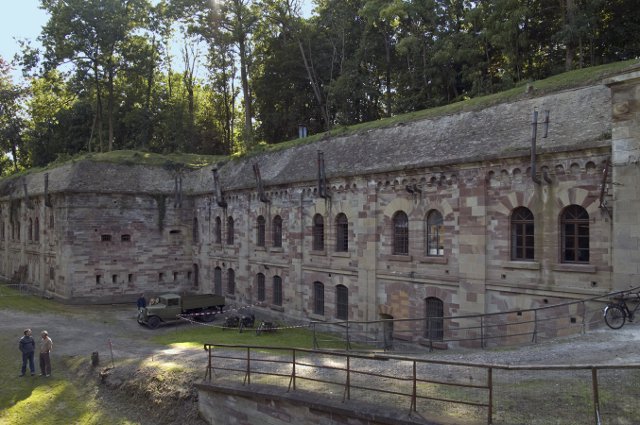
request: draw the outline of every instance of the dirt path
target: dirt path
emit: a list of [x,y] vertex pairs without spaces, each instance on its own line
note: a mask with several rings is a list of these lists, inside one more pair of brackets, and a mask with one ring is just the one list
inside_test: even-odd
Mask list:
[[[181,423],[204,424],[197,416],[197,395],[190,383],[203,377],[206,355],[202,349],[171,349],[152,343],[148,338],[153,335],[178,331],[184,324],[162,327],[154,331],[138,325],[134,305],[122,306],[68,307],[68,314],[30,314],[14,311],[0,310],[0,332],[4,335],[12,335],[18,340],[24,328],[29,326],[37,336],[42,329],[47,329],[54,343],[53,358],[53,373],[69,374],[65,367],[65,359],[80,358],[88,365],[93,352],[99,352],[102,367],[95,371],[85,366],[85,376],[100,389],[101,404],[125,412],[132,420],[142,424],[168,425]],[[605,364],[640,363],[640,326],[632,322],[615,331],[603,326],[586,334],[548,341],[524,347],[494,350],[449,350],[421,353],[423,357],[479,363],[510,364]],[[191,372],[172,382],[157,381],[152,375],[145,375],[142,365],[146,362],[172,362]],[[102,384],[97,372],[111,365],[111,352],[118,366],[109,372],[109,378]],[[165,415],[166,409],[170,409],[173,415]]]

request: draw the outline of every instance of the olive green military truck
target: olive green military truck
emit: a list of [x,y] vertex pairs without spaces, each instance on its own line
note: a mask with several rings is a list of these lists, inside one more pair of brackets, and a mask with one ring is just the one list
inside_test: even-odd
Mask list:
[[164,294],[152,300],[148,306],[139,311],[137,320],[139,324],[148,326],[151,329],[156,329],[160,324],[178,321],[183,317],[204,322],[208,322],[213,321],[218,313],[222,313],[225,305],[225,297],[213,294],[194,294],[188,295],[168,294]]

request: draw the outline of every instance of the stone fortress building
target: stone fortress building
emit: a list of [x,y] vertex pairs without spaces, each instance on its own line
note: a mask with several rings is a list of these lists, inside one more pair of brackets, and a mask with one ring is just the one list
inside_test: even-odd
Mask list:
[[[291,317],[319,320],[368,320],[485,313],[528,308],[594,296],[639,285],[640,268],[640,68],[634,67],[598,83],[539,96],[531,93],[520,100],[319,141],[245,157],[191,171],[132,164],[117,164],[84,160],[0,183],[0,276],[17,279],[65,302],[134,302],[138,293],[213,292],[226,295],[229,303],[246,304]],[[537,125],[532,125],[533,111],[537,111]]]

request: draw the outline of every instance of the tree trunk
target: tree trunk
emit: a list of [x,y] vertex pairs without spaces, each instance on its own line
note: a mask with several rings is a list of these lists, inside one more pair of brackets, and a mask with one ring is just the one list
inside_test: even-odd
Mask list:
[[244,139],[246,148],[252,147],[253,141],[252,120],[253,118],[251,96],[248,80],[248,62],[247,55],[246,40],[244,36],[241,36],[238,41],[240,60],[241,81],[242,85],[245,113],[245,135]]
[[298,39],[298,43],[301,54],[308,77],[313,89],[315,97],[318,102],[321,113],[325,124],[325,128],[327,131],[330,130],[330,122],[327,109],[326,109],[319,86],[316,79],[314,78],[312,70],[309,64],[301,41]]

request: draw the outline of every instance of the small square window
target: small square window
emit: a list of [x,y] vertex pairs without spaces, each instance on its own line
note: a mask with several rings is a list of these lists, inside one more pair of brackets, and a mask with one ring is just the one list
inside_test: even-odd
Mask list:
[[101,237],[101,241],[104,242],[111,241],[111,235],[109,234],[102,234]]

